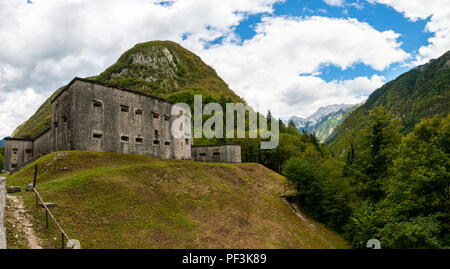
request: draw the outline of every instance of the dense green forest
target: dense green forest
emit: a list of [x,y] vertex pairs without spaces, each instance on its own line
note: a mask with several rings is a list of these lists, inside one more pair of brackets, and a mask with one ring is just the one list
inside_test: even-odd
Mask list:
[[398,117],[401,121],[402,126],[400,131],[404,134],[411,132],[416,125],[421,119],[433,117],[435,115],[439,115],[446,116],[450,111],[450,80],[450,51],[449,51],[437,59],[433,60],[426,64],[415,68],[401,75],[395,79],[387,83],[372,93],[364,104],[359,107],[336,129],[334,138],[329,141],[329,148],[334,154],[344,156],[349,149],[349,141],[352,141],[354,147],[363,146],[357,141],[358,137],[356,133],[365,126],[366,122],[364,119],[368,116],[369,111],[379,106],[386,108],[394,117]]
[[343,234],[354,248],[365,248],[368,239],[379,239],[383,248],[450,248],[450,242],[450,116],[444,117],[438,115],[430,119],[423,119],[406,137],[399,132],[402,128],[399,118],[393,118],[390,112],[382,107],[376,107],[370,111],[364,128],[358,131],[357,135],[361,144],[358,151],[353,147],[342,161],[327,154],[321,154],[305,150],[300,157],[291,157],[284,166],[283,173],[297,190],[296,201],[308,214]]
[[[450,248],[450,157],[450,116],[445,117],[440,115],[420,121],[407,136],[402,133],[403,128],[400,117],[395,117],[382,105],[369,111],[362,129],[353,131],[354,135],[353,139],[348,141],[350,149],[344,157],[336,157],[314,134],[298,133],[292,121],[287,127],[280,121],[280,145],[274,150],[260,150],[260,139],[197,139],[196,144],[229,143],[241,144],[244,162],[258,162],[275,171],[283,173],[297,193],[293,199],[307,214],[343,235],[354,248],[365,248],[368,239],[379,239],[383,248]],[[272,118],[269,111],[266,120]],[[358,141],[359,145],[353,145],[354,141]]]

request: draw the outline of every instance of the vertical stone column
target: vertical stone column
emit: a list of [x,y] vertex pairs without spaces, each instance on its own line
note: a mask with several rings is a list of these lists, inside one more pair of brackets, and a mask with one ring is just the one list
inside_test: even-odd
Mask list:
[[0,249],[6,249],[6,229],[4,226],[4,220],[6,201],[6,178],[4,177],[0,177]]

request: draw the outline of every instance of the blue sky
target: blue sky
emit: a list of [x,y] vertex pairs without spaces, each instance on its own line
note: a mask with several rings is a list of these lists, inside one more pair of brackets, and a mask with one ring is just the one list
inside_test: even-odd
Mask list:
[[[257,23],[260,23],[263,16],[291,16],[295,17],[308,16],[319,16],[333,18],[355,18],[362,22],[366,22],[379,31],[384,31],[391,30],[401,34],[398,40],[402,43],[401,48],[412,55],[416,54],[420,47],[428,45],[428,39],[433,36],[433,33],[424,31],[426,25],[429,21],[429,17],[422,20],[412,21],[389,6],[381,4],[373,4],[362,1],[353,1],[348,3],[357,3],[359,6],[330,6],[323,1],[311,0],[288,0],[282,3],[275,3],[273,14],[262,14],[250,15],[236,27],[235,31],[241,38],[243,42],[254,37],[255,34],[254,27]],[[369,76],[376,74],[385,77],[388,81],[409,70],[412,66],[407,66],[403,63],[394,63],[388,68],[382,71],[377,71],[370,67],[361,63],[356,63],[350,68],[344,70],[334,65],[324,65],[321,70],[322,74],[319,76],[326,81],[350,79],[359,76]],[[210,43],[220,43],[223,38],[220,38]]]

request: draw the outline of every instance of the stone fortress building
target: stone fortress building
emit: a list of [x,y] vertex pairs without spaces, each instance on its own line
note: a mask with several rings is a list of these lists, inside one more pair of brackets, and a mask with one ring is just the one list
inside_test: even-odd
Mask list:
[[[56,151],[69,150],[81,150],[103,152],[115,152],[145,155],[168,159],[178,159],[217,162],[241,162],[241,149],[239,145],[229,145],[193,146],[193,139],[190,132],[186,132],[179,138],[173,138],[171,131],[172,122],[178,117],[170,114],[174,104],[159,98],[132,90],[80,78],[75,78],[51,101],[52,107],[52,117],[51,126],[33,139],[21,138],[5,138],[4,170],[17,170],[43,155]],[[190,126],[190,115],[183,113],[186,126]]]

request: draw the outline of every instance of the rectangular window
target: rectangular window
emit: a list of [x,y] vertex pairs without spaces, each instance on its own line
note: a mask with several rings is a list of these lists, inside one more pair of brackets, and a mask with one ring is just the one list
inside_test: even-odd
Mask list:
[[32,149],[26,149],[25,152],[29,154],[32,153]]
[[185,139],[185,142],[188,146],[189,142],[189,139]]
[[164,115],[164,120],[166,121],[170,121],[170,116],[166,115]]
[[58,127],[58,121],[56,121],[55,120],[54,125],[55,128]]
[[206,153],[199,153],[199,156],[203,156],[202,157],[206,156]]
[[135,112],[136,115],[142,115],[143,114],[143,110],[141,109],[136,109]]
[[129,106],[123,105],[119,106],[121,107],[121,112],[129,112]]
[[99,133],[94,133],[93,136],[93,138],[100,139],[104,136],[103,135]]
[[121,136],[121,141],[124,142],[129,142],[129,137],[127,136]]
[[67,116],[63,116],[63,121],[66,122],[67,120]]
[[153,118],[155,119],[159,119],[160,114],[156,112],[152,112]]
[[101,108],[102,106],[102,102],[98,100],[93,100],[93,107]]
[[220,156],[220,153],[218,152],[213,152],[213,155],[216,156]]
[[136,138],[135,142],[136,140],[136,144],[143,144],[143,138]]
[[17,166],[17,164],[12,164],[12,166],[11,164],[12,168],[16,168]]
[[158,139],[159,135],[158,130],[155,130],[155,139]]
[[158,140],[154,140],[153,143],[155,145],[159,145],[160,143],[160,141]]
[[171,145],[170,141],[166,141],[165,144],[165,146],[170,146]]

